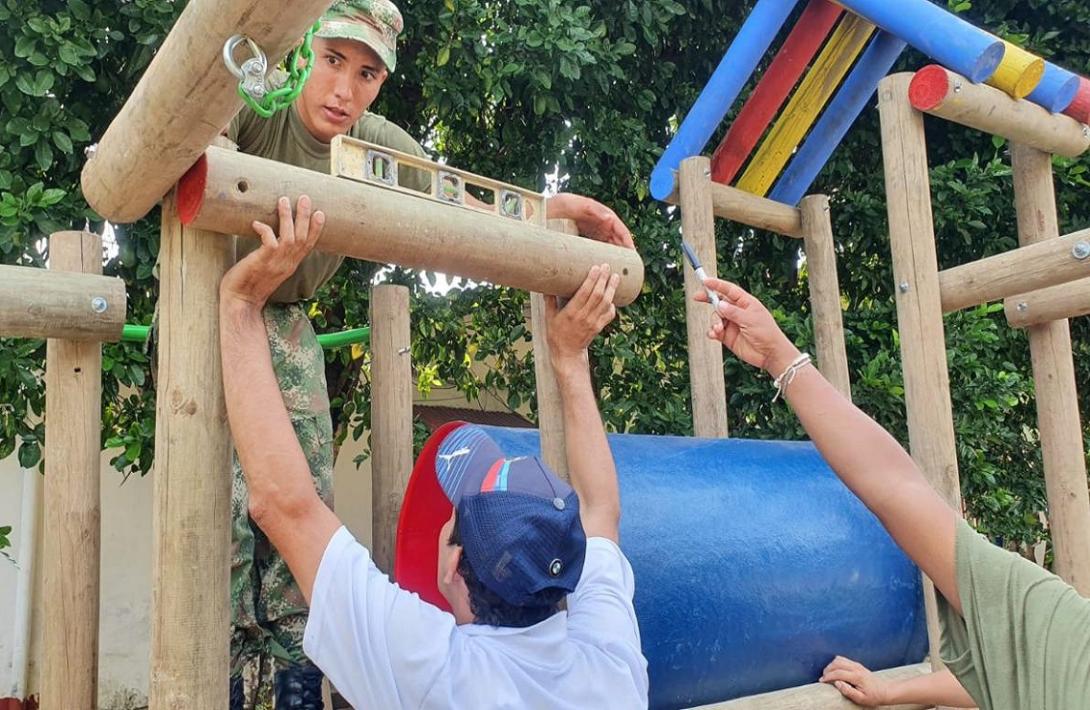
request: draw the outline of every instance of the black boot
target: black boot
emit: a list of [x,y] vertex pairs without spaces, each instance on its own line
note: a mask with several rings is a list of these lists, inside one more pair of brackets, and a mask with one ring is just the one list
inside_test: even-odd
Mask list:
[[243,710],[244,704],[244,696],[242,676],[232,676],[230,680],[229,705],[230,710]]
[[322,680],[323,676],[320,670],[310,663],[303,663],[285,669],[276,673],[275,678],[275,710],[325,710],[322,698]]

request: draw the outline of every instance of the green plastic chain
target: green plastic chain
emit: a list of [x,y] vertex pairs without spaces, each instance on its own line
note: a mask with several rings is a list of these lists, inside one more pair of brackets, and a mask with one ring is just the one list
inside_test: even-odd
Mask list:
[[[316,22],[307,32],[302,43],[293,50],[287,61],[287,80],[283,85],[256,98],[244,90],[242,82],[238,85],[238,93],[246,105],[263,118],[269,118],[279,111],[291,105],[300,94],[311,72],[314,62],[314,54],[312,48],[312,38],[320,27],[320,22]],[[300,66],[300,59],[306,63]]]

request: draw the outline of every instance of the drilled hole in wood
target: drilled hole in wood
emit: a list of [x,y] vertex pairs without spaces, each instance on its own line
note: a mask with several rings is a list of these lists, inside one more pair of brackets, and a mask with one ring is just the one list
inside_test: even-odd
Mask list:
[[623,276],[627,276],[629,274],[629,270],[627,268],[623,268],[622,270],[622,274]]
[[237,188],[238,192],[243,193],[247,192],[249,188],[248,182],[245,180],[240,180],[237,184]]
[[78,368],[74,368],[74,372],[77,373],[81,373],[82,369],[83,368],[76,367]]

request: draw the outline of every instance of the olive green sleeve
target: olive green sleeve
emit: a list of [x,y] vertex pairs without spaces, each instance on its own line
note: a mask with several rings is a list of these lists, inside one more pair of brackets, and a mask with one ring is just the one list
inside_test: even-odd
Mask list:
[[956,543],[957,584],[963,613],[959,614],[940,594],[938,599],[942,636],[941,654],[944,662],[983,710],[1004,710],[1010,708],[1032,708],[1036,710],[1055,710],[1078,707],[1090,696],[1090,604],[1061,579],[1020,556],[992,544],[962,520],[958,524]]

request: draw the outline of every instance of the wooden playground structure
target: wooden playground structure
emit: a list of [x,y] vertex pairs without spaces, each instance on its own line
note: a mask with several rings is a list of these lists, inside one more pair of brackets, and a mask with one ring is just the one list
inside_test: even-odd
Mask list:
[[[802,240],[808,267],[818,366],[839,391],[851,396],[829,202],[823,194],[801,197],[878,84],[891,245],[912,455],[948,502],[961,506],[942,314],[1003,299],[1008,323],[1029,333],[1056,571],[1084,595],[1090,595],[1090,502],[1067,318],[1090,313],[1090,231],[1060,236],[1051,169],[1052,154],[1074,158],[1090,148],[1088,116],[1057,113],[1055,93],[1030,101],[1045,84],[1077,98],[1064,71],[1010,45],[988,43],[975,58],[935,56],[964,75],[939,66],[883,78],[906,45],[920,40],[887,31],[888,18],[873,16],[884,0],[842,2],[851,12],[814,0],[777,59],[712,158],[699,156],[719,120],[694,137],[682,130],[653,177],[657,197],[679,205],[683,232],[710,274],[716,274],[716,218]],[[231,443],[222,391],[218,330],[218,284],[234,260],[234,236],[249,234],[252,220],[272,221],[278,196],[309,194],[329,218],[319,248],[331,253],[443,272],[532,291],[531,313],[543,457],[559,472],[565,469],[559,398],[548,365],[541,294],[571,295],[592,265],[608,262],[622,278],[617,305],[634,301],[643,285],[643,264],[634,252],[570,236],[572,224],[547,223],[541,196],[421,159],[347,144],[334,153],[333,175],[321,175],[212,145],[240,106],[235,82],[219,61],[225,33],[242,32],[278,58],[328,6],[328,0],[198,2],[190,2],[131,97],[102,138],[82,173],[85,198],[105,218],[124,223],[143,217],[162,199],[159,377],[157,405],[150,708],[221,708],[228,693]],[[126,305],[123,283],[101,276],[101,242],[96,235],[65,231],[50,238],[50,271],[0,266],[0,336],[48,338],[46,431],[45,628],[42,708],[97,706],[99,522],[100,343],[120,339]],[[1020,249],[954,268],[938,270],[923,124],[925,112],[1011,141]],[[408,291],[402,287],[376,286],[371,306],[374,559],[389,570],[402,491],[413,463]],[[695,436],[728,437],[722,347],[705,337],[710,310],[686,299]],[[806,686],[707,706],[726,709],[851,707],[829,686]],[[402,163],[434,174],[432,195],[405,194],[388,183],[389,167]],[[822,72],[804,82],[746,170],[742,166],[814,56]],[[495,215],[458,203],[466,183],[493,188]],[[776,34],[795,2],[763,0],[754,11]],[[938,660],[934,590],[926,598],[932,661]],[[925,672],[919,664],[883,672],[898,677]],[[685,266],[687,295],[701,290],[691,268]]]

